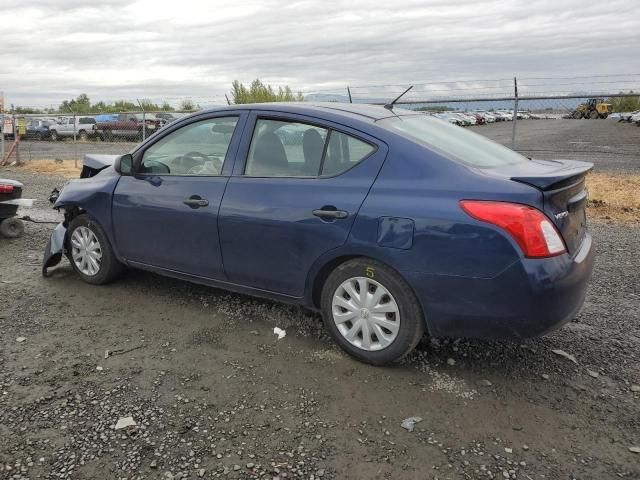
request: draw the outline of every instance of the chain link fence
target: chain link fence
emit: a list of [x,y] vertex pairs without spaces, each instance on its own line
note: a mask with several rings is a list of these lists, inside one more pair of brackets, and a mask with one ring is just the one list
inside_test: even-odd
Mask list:
[[[640,108],[640,74],[560,78],[515,78],[435,82],[407,85],[346,86],[338,88],[303,92],[305,102],[344,102],[384,105],[397,98],[398,107],[421,111],[477,132],[529,156],[540,158],[582,159],[604,164],[613,169],[640,169],[640,118],[633,113]],[[5,114],[0,124],[3,128],[2,158],[7,163],[15,161],[25,162],[37,160],[72,160],[80,163],[85,153],[123,154],[132,150],[138,142],[189,112],[183,111],[146,111],[140,110],[114,114],[90,113]],[[218,95],[212,103],[211,99],[183,99],[176,104],[187,102],[206,107],[220,102],[224,95]]]

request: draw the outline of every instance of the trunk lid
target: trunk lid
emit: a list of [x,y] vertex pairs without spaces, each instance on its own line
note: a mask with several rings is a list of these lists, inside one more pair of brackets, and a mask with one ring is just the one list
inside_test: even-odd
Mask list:
[[543,198],[543,210],[557,227],[563,238],[570,254],[574,254],[580,247],[586,232],[586,208],[588,196],[586,188],[586,175],[593,167],[592,163],[579,161],[565,160],[532,160],[528,162],[510,166],[500,170],[500,175],[508,178],[513,181],[529,185],[541,191]]

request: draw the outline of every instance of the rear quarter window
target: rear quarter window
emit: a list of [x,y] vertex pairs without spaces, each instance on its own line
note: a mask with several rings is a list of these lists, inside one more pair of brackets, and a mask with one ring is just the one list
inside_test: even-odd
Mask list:
[[379,125],[434,150],[442,153],[456,161],[474,167],[487,169],[527,162],[529,161],[526,157],[483,136],[469,131],[442,120],[424,115],[408,115],[384,118],[378,121]]

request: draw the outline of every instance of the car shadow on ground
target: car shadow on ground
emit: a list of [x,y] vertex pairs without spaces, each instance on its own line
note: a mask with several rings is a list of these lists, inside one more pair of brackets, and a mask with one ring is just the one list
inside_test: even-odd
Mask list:
[[[304,308],[191,283],[138,270],[129,270],[117,282],[105,287],[86,287],[100,289],[105,288],[121,291],[116,297],[124,299],[151,295],[160,302],[183,305],[187,323],[190,309],[195,312],[204,308],[216,315],[222,314],[223,321],[233,322],[234,329],[250,331],[258,327],[271,331],[276,327],[286,330],[290,342],[292,337],[307,340],[303,348],[332,350],[336,356],[351,361],[332,340],[326,331],[320,314]],[[410,371],[436,368],[475,382],[478,376],[493,378],[509,376],[526,382],[532,379],[544,379],[548,373],[572,367],[572,363],[558,357],[550,351],[558,347],[558,333],[553,333],[547,337],[524,340],[491,340],[456,338],[434,338],[425,336],[412,353],[399,364],[384,368]],[[61,265],[52,271],[51,279],[55,281],[71,281],[79,286],[84,285],[76,276],[68,262],[64,261]]]

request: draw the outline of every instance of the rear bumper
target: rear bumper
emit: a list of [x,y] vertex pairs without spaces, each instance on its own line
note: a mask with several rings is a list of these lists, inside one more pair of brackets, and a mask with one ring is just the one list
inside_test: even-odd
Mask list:
[[411,272],[404,275],[413,287],[423,307],[429,333],[435,336],[490,338],[525,338],[543,335],[560,327],[575,317],[583,305],[595,258],[591,237],[588,232],[579,250],[573,257],[566,254],[546,259],[521,259],[493,278],[479,278],[433,275]]

